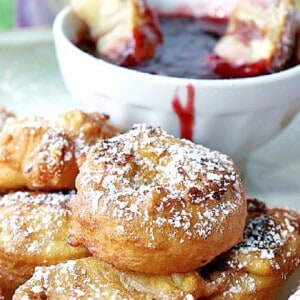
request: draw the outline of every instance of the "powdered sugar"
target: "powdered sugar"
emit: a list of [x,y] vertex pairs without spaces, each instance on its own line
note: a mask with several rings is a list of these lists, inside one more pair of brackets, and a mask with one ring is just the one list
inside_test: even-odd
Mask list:
[[116,269],[101,261],[90,258],[85,259],[71,260],[56,265],[45,267],[37,267],[31,279],[17,291],[17,299],[28,300],[33,297],[38,298],[65,299],[73,300],[80,299],[116,299],[120,300],[149,299],[161,299],[163,300],[176,299],[192,300],[196,298],[192,294],[196,288],[196,283],[184,284],[185,279],[196,278],[191,273],[184,275],[179,275],[182,279],[182,287],[177,285],[172,276],[155,276],[124,271]]
[[24,171],[25,173],[29,172],[46,173],[47,175],[52,174],[59,172],[63,166],[65,162],[71,161],[74,157],[74,150],[72,144],[65,134],[62,129],[53,128],[49,128],[43,135],[41,139],[40,143],[35,150],[31,154],[31,160],[32,164],[28,163]]
[[218,293],[211,298],[244,298],[250,295],[254,296],[263,294],[272,296],[276,291],[274,283],[279,287],[290,274],[299,266],[300,262],[298,250],[299,228],[299,215],[295,212],[282,209],[268,209],[265,204],[255,199],[248,199],[248,218],[246,226],[244,230],[244,241],[239,244],[215,259],[212,263],[207,265],[200,271],[202,276],[212,284],[217,289],[221,289],[220,294]]
[[244,291],[245,293],[245,286],[248,288],[246,289],[254,293],[256,289],[256,283],[254,279],[250,276],[247,274],[246,274],[235,280],[228,290],[223,293],[223,296],[226,298],[233,298],[235,294],[243,294]]
[[36,188],[43,189],[62,184],[59,180],[64,181],[67,172],[71,173],[69,180],[72,183],[67,183],[69,188],[74,188],[71,177],[74,178],[77,172],[77,162],[87,147],[99,140],[117,133],[117,129],[107,123],[109,117],[97,113],[89,114],[77,110],[73,110],[64,114],[50,118],[38,116],[30,116],[22,118],[18,118],[6,123],[0,135],[0,161],[6,164],[15,171],[21,173],[25,177],[24,181],[28,180],[28,186]]
[[[82,165],[78,179],[79,192],[85,199],[89,199],[93,211],[108,214],[115,218],[123,218],[129,221],[139,216],[144,220],[145,224],[140,225],[147,230],[146,222],[155,226],[170,225],[175,229],[183,229],[187,239],[195,233],[204,238],[210,235],[218,220],[224,220],[241,205],[243,200],[239,175],[236,172],[234,164],[227,156],[186,140],[178,140],[166,133],[159,127],[148,127],[144,125],[135,125],[132,130],[124,134],[96,144],[88,153],[86,162]],[[190,206],[199,205],[199,215],[195,222]],[[223,200],[224,195],[230,191],[233,197]],[[154,237],[150,234],[150,240]]]
[[[287,218],[284,219],[285,224],[276,224],[275,220],[267,214],[263,214],[258,217],[253,219],[248,223],[244,232],[244,242],[235,247],[240,251],[244,253],[255,252],[259,253],[261,259],[273,259],[275,256],[276,250],[280,248],[286,241],[289,234],[295,231],[295,227],[291,225],[289,219]],[[284,226],[287,224],[289,226]]]
[[22,253],[35,253],[35,255],[47,247],[54,235],[60,232],[65,223],[63,220],[69,216],[70,212],[66,207],[71,198],[73,193],[65,195],[60,193],[46,194],[42,193],[16,192],[17,193],[6,194],[0,198],[0,209],[2,216],[0,219],[0,242],[8,253],[14,253],[19,251],[17,247],[22,247]]

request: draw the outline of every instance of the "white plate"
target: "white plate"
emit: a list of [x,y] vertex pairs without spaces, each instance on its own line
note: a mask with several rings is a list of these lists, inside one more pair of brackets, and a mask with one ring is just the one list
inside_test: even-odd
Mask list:
[[[38,28],[40,29],[8,32],[0,32],[0,104],[10,109],[19,115],[38,114],[46,115],[64,111],[68,109],[81,106],[70,97],[62,80],[58,67],[55,54],[51,29],[47,28]],[[283,133],[271,142],[251,155],[247,164],[247,172],[243,178],[247,196],[257,198],[262,200],[272,207],[277,206],[284,207],[300,211],[300,113]],[[288,293],[298,280],[300,283],[300,271],[290,279],[279,299],[287,299]]]
[[56,60],[51,28],[44,27],[35,29],[10,31],[0,32],[0,104],[10,108],[19,115],[34,114],[49,114],[65,110],[76,105],[69,95],[61,78]]

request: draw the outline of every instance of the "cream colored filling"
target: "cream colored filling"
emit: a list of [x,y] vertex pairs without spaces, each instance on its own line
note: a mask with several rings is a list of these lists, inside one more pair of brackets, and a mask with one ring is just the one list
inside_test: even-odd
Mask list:
[[246,44],[239,40],[234,36],[224,36],[221,40],[217,45],[215,49],[215,53],[219,56],[223,58],[228,62],[235,65],[241,65],[250,63],[250,64],[258,61],[264,59],[269,59],[270,55],[274,48],[274,44],[268,39],[252,40],[250,43]]
[[[239,2],[230,22],[226,35],[221,38],[215,49],[215,53],[229,62],[238,65],[249,63],[253,63],[262,59],[270,59],[275,51],[276,47],[281,40],[287,18],[292,5],[290,0],[283,1],[265,0],[244,0]],[[238,26],[242,23],[247,24],[250,28],[253,27],[260,31],[262,37],[254,38],[246,42],[239,38]]]
[[132,37],[133,29],[135,20],[138,13],[134,1],[110,0],[72,0],[72,7],[76,12],[86,23],[89,27],[92,38],[96,41],[98,53],[106,53],[110,51],[110,49],[117,50],[118,48],[122,48],[123,43]]
[[[274,1],[266,1],[268,8],[264,9],[251,5],[251,1],[241,1],[241,4],[239,8],[238,15],[237,19],[246,23],[251,24],[259,29],[266,34],[267,37],[274,42],[278,42],[278,38],[281,34],[283,26],[284,27],[289,10],[289,6],[286,1],[280,1],[278,7]],[[232,27],[230,31],[235,30]]]

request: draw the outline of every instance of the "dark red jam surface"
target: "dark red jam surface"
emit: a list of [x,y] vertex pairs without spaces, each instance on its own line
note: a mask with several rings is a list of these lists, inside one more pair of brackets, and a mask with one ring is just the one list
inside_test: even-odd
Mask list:
[[133,68],[140,71],[150,73],[176,77],[193,78],[219,78],[205,63],[205,58],[212,53],[214,47],[217,41],[218,37],[210,32],[210,25],[203,20],[195,18],[181,17],[160,17],[160,24],[163,35],[163,43],[158,50],[154,58],[151,59]]
[[[153,58],[144,62],[137,66],[126,67],[148,73],[176,77],[202,79],[217,79],[226,77],[230,77],[234,78],[238,77],[255,76],[259,71],[263,62],[259,62],[250,66],[242,66],[232,70],[232,76],[228,76],[228,69],[233,67],[220,63],[213,54],[213,50],[218,40],[225,30],[226,22],[219,22],[215,20],[182,16],[170,16],[162,16],[159,18],[161,31],[163,36],[163,43],[157,50],[157,52]],[[81,49],[91,54],[96,56],[95,46],[88,36],[88,34],[85,30],[85,34],[80,34],[78,45]],[[287,64],[286,68],[294,66],[299,63],[300,50],[298,49],[292,60]],[[249,72],[245,74],[245,67]],[[219,69],[213,67],[214,63]],[[226,76],[221,75],[226,72]]]

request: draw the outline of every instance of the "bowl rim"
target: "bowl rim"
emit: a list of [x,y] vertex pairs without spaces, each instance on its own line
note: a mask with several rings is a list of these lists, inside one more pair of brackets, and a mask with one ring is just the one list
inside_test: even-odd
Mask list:
[[158,80],[160,84],[165,83],[176,86],[181,85],[186,85],[187,83],[191,83],[196,86],[198,85],[210,87],[227,86],[229,87],[238,85],[242,87],[245,86],[257,86],[284,80],[288,81],[288,79],[296,76],[300,76],[300,64],[281,71],[270,74],[263,75],[252,77],[221,79],[199,79],[188,77],[185,78],[172,76],[168,76],[143,72],[114,64],[92,55],[83,51],[79,48],[69,39],[64,30],[66,20],[71,17],[77,18],[73,12],[71,6],[67,5],[55,17],[52,28],[54,36],[55,43],[58,41],[55,37],[60,37],[66,45],[79,55],[81,55],[95,64],[102,65],[113,70],[114,68],[116,72],[124,72],[128,75],[138,75],[141,79],[150,80],[154,82]]

